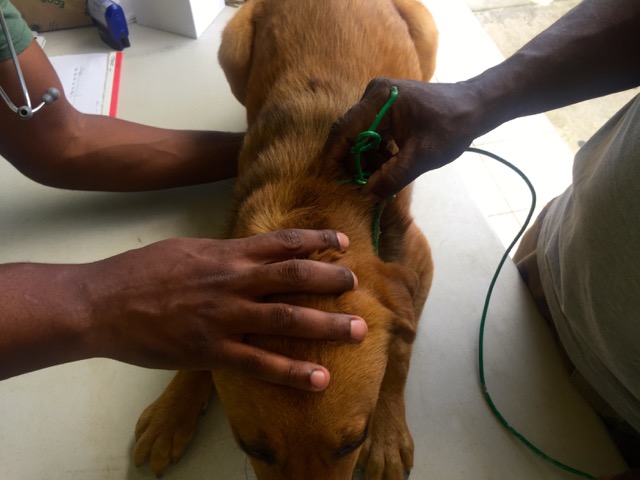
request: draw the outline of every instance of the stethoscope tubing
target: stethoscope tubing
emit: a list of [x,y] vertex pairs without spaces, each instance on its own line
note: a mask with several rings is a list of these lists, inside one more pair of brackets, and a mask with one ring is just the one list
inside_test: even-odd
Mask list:
[[[22,91],[25,103],[31,110],[31,101],[18,58],[9,31],[5,18],[4,13],[0,7],[0,21],[10,52],[11,56]],[[18,112],[18,107],[15,106],[1,86],[0,87],[0,93],[7,104],[14,112]]]

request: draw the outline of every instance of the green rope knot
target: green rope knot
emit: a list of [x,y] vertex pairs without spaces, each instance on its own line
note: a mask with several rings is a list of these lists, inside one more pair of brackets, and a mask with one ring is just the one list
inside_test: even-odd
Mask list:
[[390,96],[379,112],[368,130],[359,133],[356,139],[356,143],[351,147],[350,151],[354,156],[354,161],[356,173],[353,182],[360,186],[364,186],[371,173],[362,171],[361,158],[362,153],[376,149],[380,144],[382,140],[381,135],[376,130],[384,116],[398,96],[398,87],[392,86],[390,90]]
[[351,149],[351,153],[354,154],[372,150],[378,147],[381,142],[382,138],[380,134],[374,131],[368,130],[362,132],[358,135],[356,139],[356,143]]
[[367,182],[367,180],[370,175],[369,173],[363,171],[361,163],[361,154],[364,152],[373,150],[377,148],[381,142],[382,138],[380,134],[371,130],[361,132],[357,137],[355,146],[354,144],[350,151],[354,156],[354,161],[356,173],[353,181],[360,186],[364,186]]

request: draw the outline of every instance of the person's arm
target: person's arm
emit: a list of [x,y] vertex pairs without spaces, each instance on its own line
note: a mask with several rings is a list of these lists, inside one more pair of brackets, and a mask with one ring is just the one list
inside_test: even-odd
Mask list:
[[636,0],[585,0],[499,65],[468,81],[470,87],[483,96],[483,105],[489,107],[484,120],[488,124],[481,129],[493,128],[507,120],[523,116],[544,112],[582,101],[628,89],[640,85],[640,3]]
[[231,369],[268,381],[310,390],[321,390],[329,384],[329,373],[323,366],[291,359],[250,346],[241,340],[245,334],[271,334],[346,341],[361,341],[368,330],[362,318],[343,314],[321,312],[301,307],[262,302],[269,295],[290,292],[312,292],[318,294],[339,294],[356,287],[357,282],[350,269],[319,262],[289,259],[329,248],[344,250],[349,244],[344,235],[329,231],[290,230],[236,240],[177,239],[164,241],[93,263],[73,265],[13,264],[0,266],[0,380],[50,366],[95,357],[106,357],[145,367],[169,369]]
[[[45,185],[69,189],[119,191],[137,191],[159,189],[210,182],[234,177],[237,171],[237,155],[243,139],[244,133],[173,130],[150,127],[105,116],[82,114],[75,110],[65,97],[58,76],[40,46],[35,41],[18,56],[33,104],[37,104],[47,89],[53,86],[60,90],[61,98],[40,110],[29,120],[22,120],[1,102],[0,107],[0,153],[25,175]],[[22,95],[12,61],[0,62],[0,84],[16,104],[22,101]]]
[[375,78],[369,85],[362,99],[334,125],[325,149],[328,159],[340,160],[347,156],[350,145],[359,132],[366,130],[389,97],[390,87],[395,84],[400,92],[380,127],[389,129],[400,149],[371,176],[363,191],[382,197],[395,193],[426,171],[445,165],[460,156],[475,138],[514,118],[540,113],[581,101],[631,88],[640,84],[640,3],[636,0],[585,0],[505,61],[475,77],[455,84],[443,84]]

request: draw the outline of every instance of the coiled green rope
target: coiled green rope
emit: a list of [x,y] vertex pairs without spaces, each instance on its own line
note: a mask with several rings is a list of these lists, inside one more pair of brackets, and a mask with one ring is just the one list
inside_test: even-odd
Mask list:
[[586,479],[596,480],[595,476],[569,466],[549,456],[533,444],[509,423],[500,412],[493,401],[486,384],[484,364],[484,335],[488,310],[492,293],[502,268],[511,251],[526,230],[534,213],[536,202],[536,194],[533,185],[523,172],[511,163],[492,153],[478,148],[470,147],[466,151],[480,154],[491,158],[507,166],[522,178],[530,190],[532,198],[531,205],[528,215],[522,227],[503,255],[489,286],[485,300],[481,318],[478,349],[479,353],[479,373],[480,381],[485,400],[493,413],[503,426],[528,448],[537,455],[559,468],[570,473]]

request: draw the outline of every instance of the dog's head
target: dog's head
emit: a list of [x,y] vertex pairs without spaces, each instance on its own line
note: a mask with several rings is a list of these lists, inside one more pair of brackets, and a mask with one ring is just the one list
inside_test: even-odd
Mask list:
[[[375,279],[338,298],[290,297],[286,300],[321,309],[357,313],[367,321],[369,329],[366,339],[360,344],[352,344],[267,337],[248,338],[249,342],[295,358],[317,362],[327,367],[332,375],[330,385],[322,392],[307,392],[266,383],[228,372],[214,371],[215,383],[238,445],[249,457],[259,480],[309,479],[351,479],[361,446],[366,440],[387,365],[389,347],[393,341],[412,342],[415,335],[411,291],[415,284],[415,275],[400,267],[376,261],[373,270],[377,270]],[[371,278],[363,273],[361,278]]]

